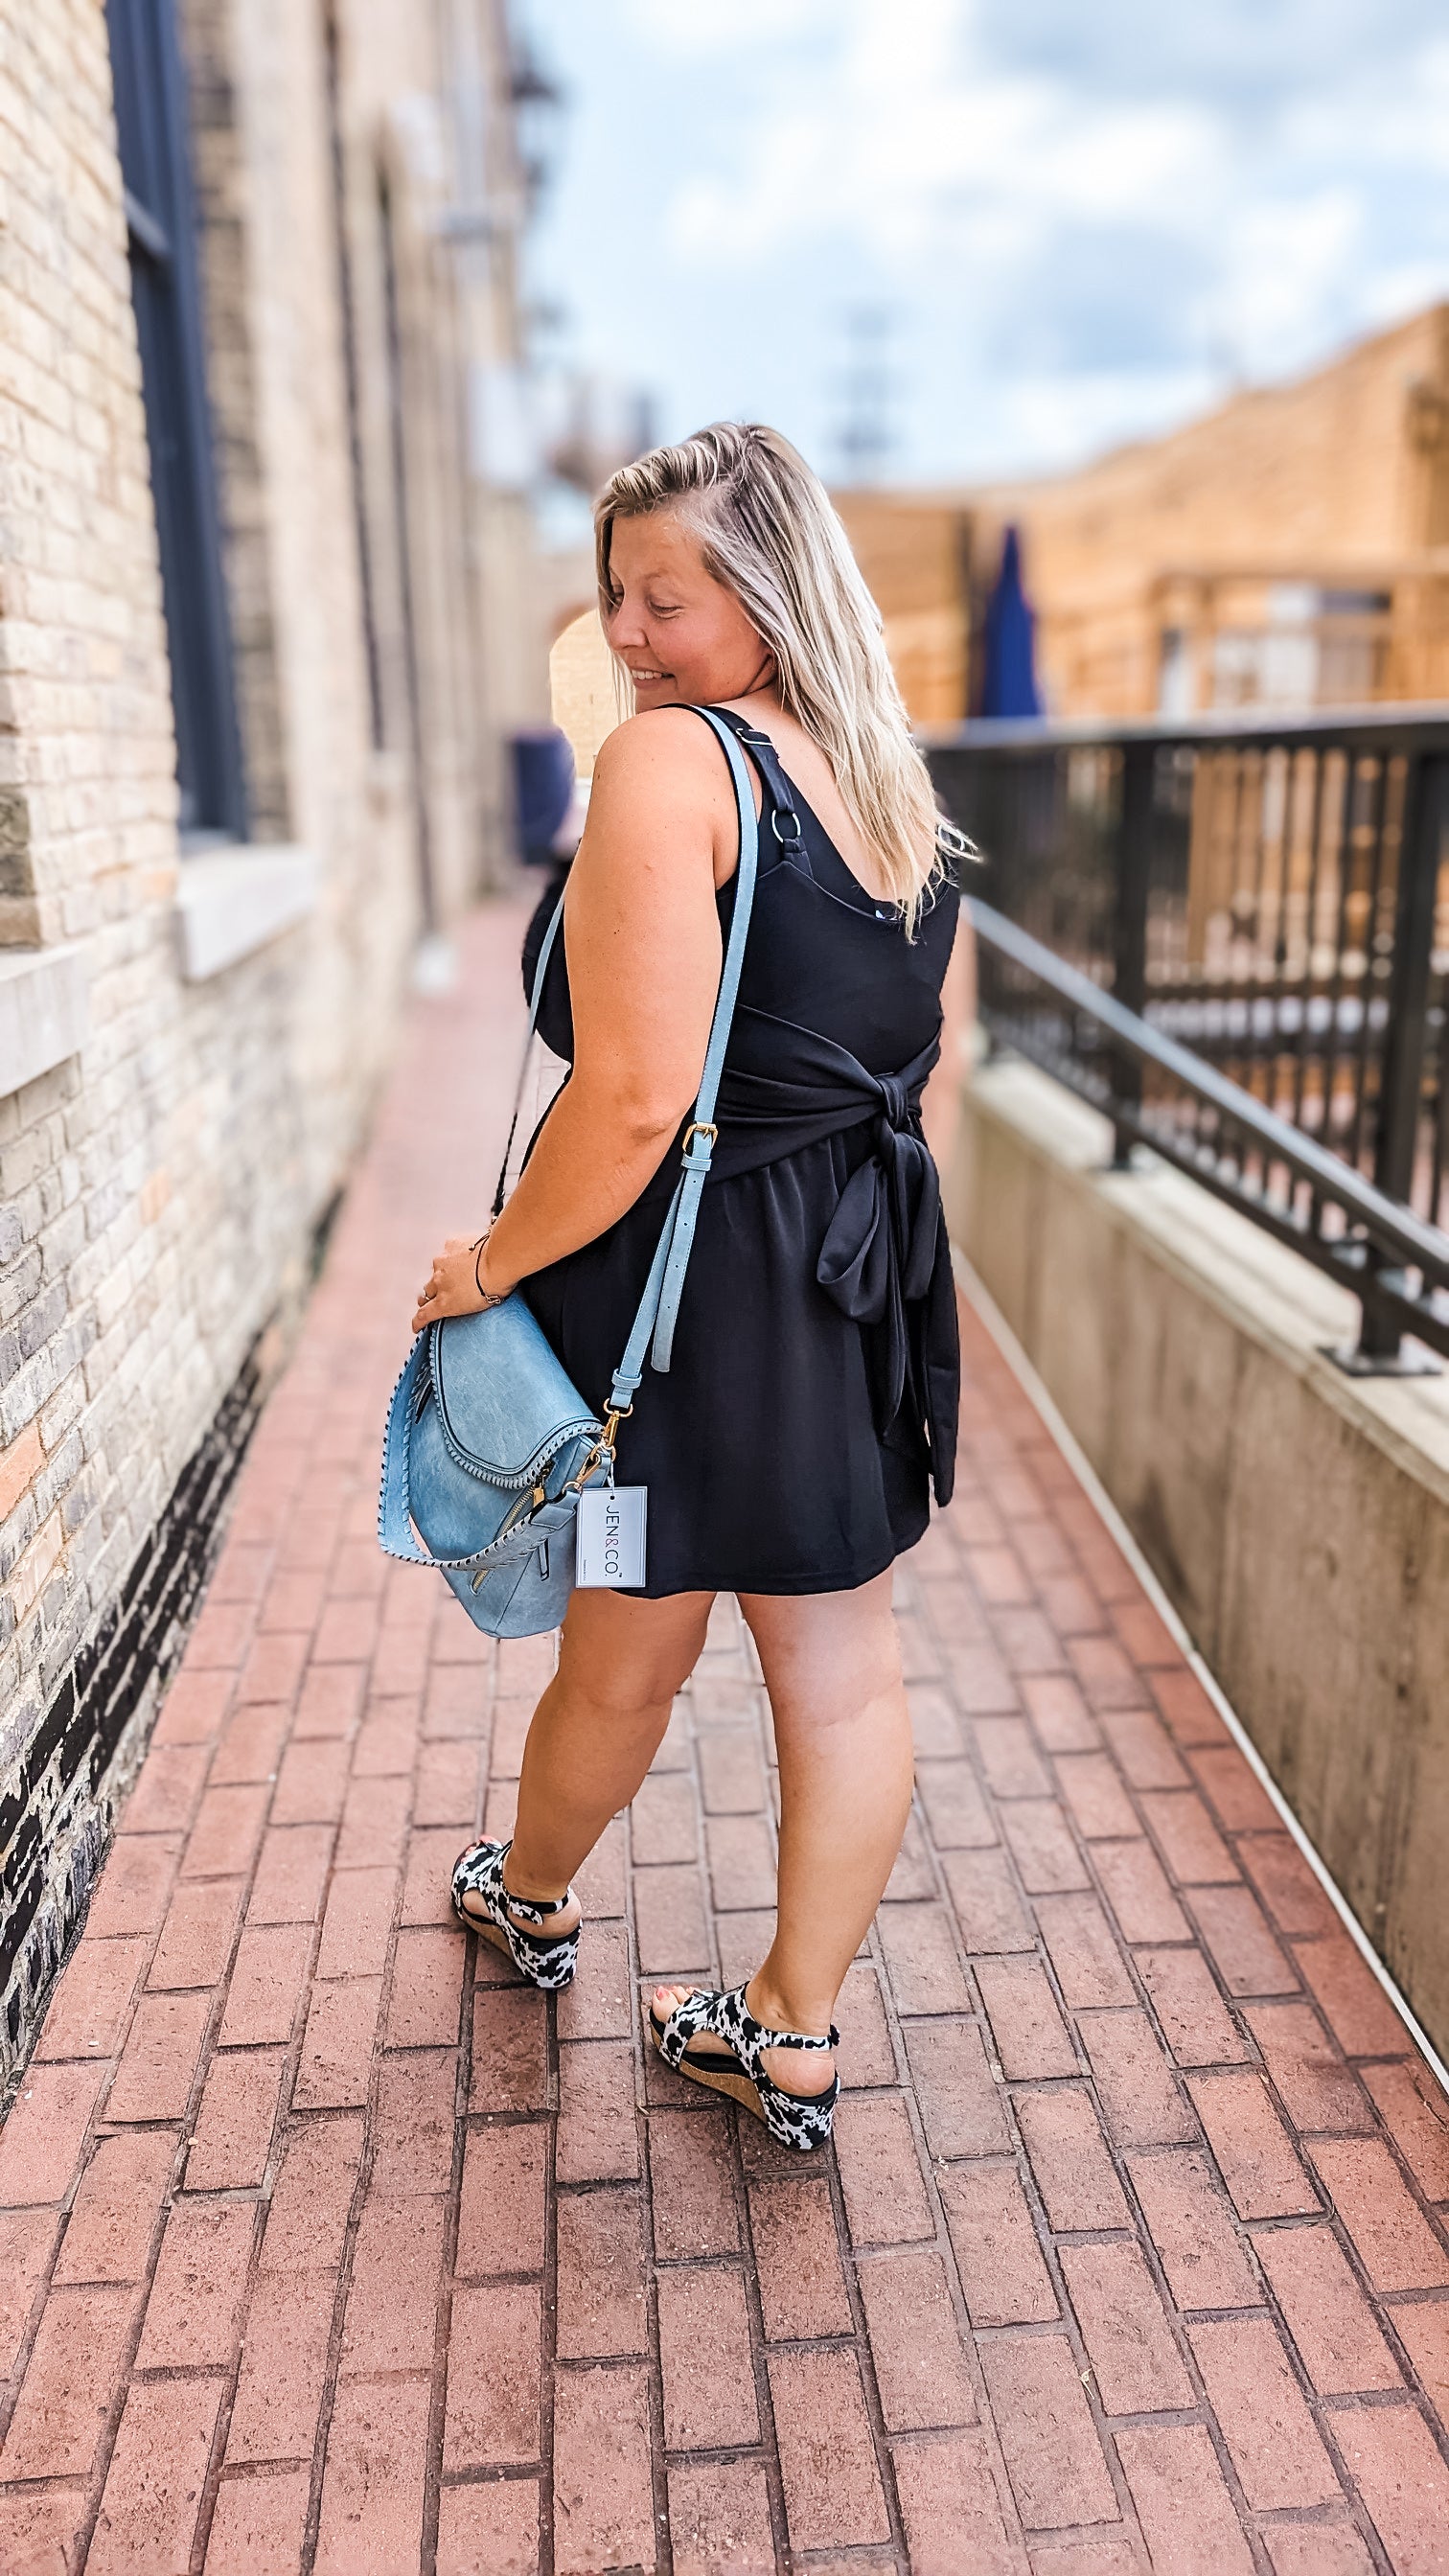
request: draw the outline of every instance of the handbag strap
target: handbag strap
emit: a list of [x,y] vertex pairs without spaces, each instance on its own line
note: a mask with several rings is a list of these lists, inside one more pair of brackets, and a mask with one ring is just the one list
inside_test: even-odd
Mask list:
[[[675,1329],[704,1184],[709,1172],[716,1135],[713,1115],[739,988],[754,895],[758,853],[758,824],[749,774],[734,727],[711,707],[693,708],[713,729],[725,752],[735,788],[740,845],[734,909],[694,1114],[683,1139],[683,1169],[668,1209],[641,1301],[610,1391],[604,1444],[612,1447],[613,1423],[629,1413],[648,1353],[660,1374],[669,1371]],[[549,964],[562,921],[564,900],[562,891],[544,934],[531,986],[528,1018],[505,1153],[492,1210],[495,1218],[503,1208],[508,1164],[521,1111],[529,1062]],[[747,731],[742,738],[753,748],[754,736]]]
[[509,1128],[491,1212],[494,1220],[501,1214],[505,1201],[507,1172],[521,1112],[530,1056],[537,1025],[548,966],[562,921],[565,888],[561,890],[545,931],[535,969],[530,995],[527,1025],[520,1061]]
[[[758,825],[751,782],[735,728],[711,707],[693,708],[711,727],[724,749],[734,783],[739,822],[740,849],[734,910],[694,1115],[684,1137],[682,1173],[671,1200],[634,1324],[612,1383],[608,1411],[617,1418],[626,1415],[641,1379],[652,1334],[652,1364],[661,1374],[669,1371],[675,1327],[704,1184],[709,1172],[716,1133],[713,1115],[738,992],[753,902],[758,856]],[[493,1208],[495,1218],[502,1210],[508,1162],[521,1110],[530,1053],[540,1011],[546,975],[562,919],[564,896],[562,892],[546,929],[533,976],[527,1024],[507,1143]],[[755,737],[747,731],[743,738],[753,749]]]
[[758,824],[748,770],[733,728],[710,707],[694,709],[710,724],[725,749],[736,790],[740,843],[734,910],[694,1114],[683,1139],[683,1169],[672,1198],[631,1333],[611,1386],[604,1440],[611,1446],[613,1422],[630,1412],[653,1335],[652,1364],[662,1374],[670,1368],[674,1333],[704,1185],[709,1172],[717,1130],[712,1120],[740,983],[754,894],[758,852]]
[[[711,709],[700,705],[691,709],[705,719],[721,739],[734,776],[741,819],[741,869],[747,837],[758,852],[758,827],[752,791],[736,745],[742,739],[753,751],[776,809],[783,810],[784,784],[769,738],[744,726],[739,731]],[[490,1213],[496,1220],[504,1206],[508,1166],[522,1109],[529,1063],[549,964],[562,923],[566,887],[561,889],[543,936],[530,989],[529,1008],[504,1155]],[[748,889],[741,881],[736,898],[737,912],[743,898],[746,930],[753,896],[754,867],[752,854]],[[798,817],[791,815],[796,834],[781,836],[786,856],[804,855],[798,840]],[[719,1078],[719,1064],[710,1083],[710,1059],[707,1053],[703,1088],[709,1086],[711,1109]],[[732,990],[719,1049],[721,1064],[735,998]],[[723,999],[730,966],[727,958],[720,992]],[[718,1006],[710,1046],[718,1028]],[[739,968],[737,963],[733,983],[737,992]]]
[[[669,1370],[674,1332],[703,1187],[709,1171],[716,1131],[712,1119],[737,998],[754,895],[758,852],[758,827],[749,775],[733,729],[710,708],[697,708],[724,745],[735,786],[740,828],[740,851],[734,911],[694,1114],[683,1141],[683,1163],[623,1358],[614,1376],[600,1446],[612,1456],[617,1421],[629,1414],[653,1335],[652,1364],[661,1374]],[[409,1438],[412,1414],[425,1384],[432,1325],[417,1334],[394,1389],[385,1432],[378,1515],[379,1540],[387,1553],[410,1562],[455,1569],[477,1566],[488,1550],[442,1558],[419,1546],[412,1530],[409,1491]],[[511,1150],[549,960],[562,917],[562,894],[546,930],[534,976],[525,1043],[509,1137]],[[507,1166],[507,1151],[494,1214],[499,1212]],[[529,1528],[541,1526],[536,1513]]]

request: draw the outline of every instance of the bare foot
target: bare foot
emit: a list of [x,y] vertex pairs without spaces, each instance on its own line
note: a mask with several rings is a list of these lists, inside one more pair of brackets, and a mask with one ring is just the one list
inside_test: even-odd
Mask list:
[[[782,2092],[810,2099],[828,2091],[835,2074],[834,2052],[805,2052],[795,2049],[773,2049],[761,2051],[761,2069]],[[666,2019],[699,1989],[690,1986],[661,1985],[654,1990],[653,2004],[661,2019]],[[685,2055],[733,2054],[716,2035],[704,2031],[686,2043]],[[746,2005],[753,2009],[747,1987]],[[766,2023],[765,2027],[779,2027],[778,2023]]]

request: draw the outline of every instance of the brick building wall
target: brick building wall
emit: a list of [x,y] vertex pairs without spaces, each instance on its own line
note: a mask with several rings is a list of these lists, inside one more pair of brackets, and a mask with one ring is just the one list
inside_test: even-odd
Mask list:
[[974,519],[958,501],[933,496],[857,489],[832,494],[865,579],[882,614],[886,644],[911,717],[917,724],[949,724],[960,720],[968,711]]
[[[464,292],[435,216],[475,182],[457,163],[436,17],[397,0],[339,0],[337,20],[290,0],[181,0],[225,581],[251,840],[232,851],[181,846],[172,696],[105,16],[98,0],[0,1],[0,1067],[0,1752],[0,2080],[16,2062],[75,1921],[210,1555],[230,1474],[307,1285],[317,1237],[363,1134],[422,916],[421,839],[443,927],[501,864],[499,720],[478,661],[479,593],[493,575],[518,595],[527,522],[477,491],[462,448],[469,365],[514,353],[510,244],[496,243]],[[507,135],[506,29],[489,0],[460,14]],[[520,634],[509,682],[516,701],[542,695],[544,646]],[[379,222],[392,223],[391,312]]]
[[[1041,661],[1052,712],[1070,716],[1152,713],[1166,693],[1179,714],[1207,705],[1293,700],[1410,699],[1449,695],[1449,307],[1436,306],[1364,342],[1300,381],[1246,391],[1170,436],[1126,446],[1074,473],[1038,482],[987,487],[963,496],[976,515],[978,558],[991,556],[1008,521],[1022,527],[1028,590],[1038,612]],[[1179,658],[1180,682],[1164,691],[1164,663]]]

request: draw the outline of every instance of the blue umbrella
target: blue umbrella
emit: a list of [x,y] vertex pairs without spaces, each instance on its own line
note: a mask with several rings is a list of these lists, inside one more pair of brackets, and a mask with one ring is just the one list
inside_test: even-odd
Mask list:
[[1034,618],[1023,588],[1019,532],[1013,524],[1005,532],[1000,566],[988,601],[984,622],[984,647],[979,714],[986,718],[1038,717],[1044,709],[1034,667]]

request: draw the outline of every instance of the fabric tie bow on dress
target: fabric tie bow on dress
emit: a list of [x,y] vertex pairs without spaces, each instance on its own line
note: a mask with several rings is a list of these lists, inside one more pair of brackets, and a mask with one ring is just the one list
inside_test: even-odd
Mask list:
[[942,1224],[940,1190],[935,1164],[920,1134],[918,1115],[901,1076],[875,1077],[882,1097],[872,1153],[847,1180],[819,1253],[816,1280],[840,1309],[858,1323],[879,1327],[877,1399],[882,1423],[889,1424],[898,1416],[905,1392],[910,1345],[907,1310],[927,1298],[935,1267]]
[[[844,1182],[818,1254],[815,1278],[840,1311],[865,1327],[877,1430],[927,1437],[936,1500],[944,1506],[952,1490],[957,1427],[958,1338],[951,1261],[936,1167],[921,1133],[918,1103],[940,1051],[937,1037],[900,1071],[875,1074],[838,1043],[741,1005],[719,1098],[720,1134],[712,1168],[721,1177],[766,1165],[826,1137],[871,1123],[873,1148]],[[792,1066],[788,1078],[778,1071],[782,1059]]]

